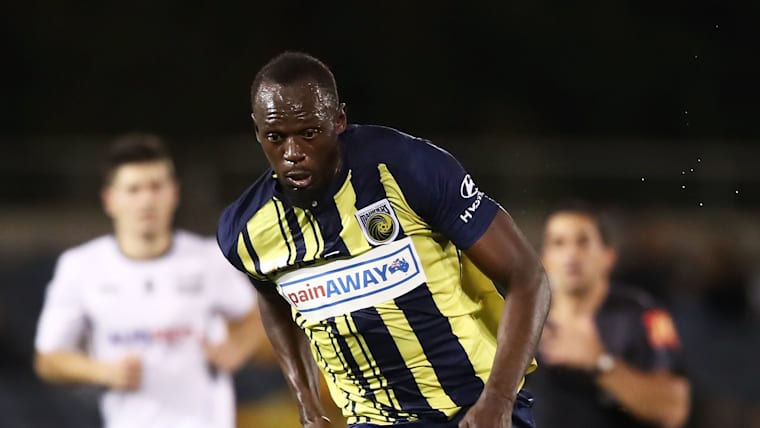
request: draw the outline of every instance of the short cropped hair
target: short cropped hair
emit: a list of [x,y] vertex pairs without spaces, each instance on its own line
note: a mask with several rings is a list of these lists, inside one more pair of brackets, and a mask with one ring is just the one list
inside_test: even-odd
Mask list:
[[174,174],[174,167],[171,155],[164,142],[161,138],[156,135],[148,133],[128,133],[118,137],[111,142],[106,149],[102,162],[101,168],[102,182],[104,186],[110,185],[118,168],[127,164],[158,161],[164,161],[168,162],[171,168],[171,173]]
[[251,104],[254,104],[257,94],[263,82],[271,82],[286,85],[304,80],[312,80],[316,82],[319,89],[324,91],[337,108],[339,101],[336,81],[330,68],[320,60],[306,53],[300,52],[286,51],[273,58],[258,71],[251,86]]
[[613,239],[610,230],[609,220],[603,210],[584,200],[578,199],[573,199],[566,201],[562,201],[554,205],[545,217],[544,228],[551,217],[555,215],[564,213],[577,214],[587,218],[593,222],[605,247],[609,247],[613,245]]

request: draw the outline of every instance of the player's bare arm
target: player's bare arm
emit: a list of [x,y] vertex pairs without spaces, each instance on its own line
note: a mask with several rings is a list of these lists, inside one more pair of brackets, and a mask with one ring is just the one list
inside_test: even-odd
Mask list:
[[218,344],[204,343],[204,350],[209,361],[217,368],[229,372],[233,372],[237,370],[251,358],[255,351],[261,347],[266,346],[259,314],[257,310],[253,309],[240,319],[234,320],[229,320],[227,323],[228,334],[226,340]]
[[646,372],[640,371],[626,363],[621,359],[616,359],[613,368],[607,372],[597,377],[597,383],[615,397],[628,411],[644,420],[652,421],[664,427],[675,428],[682,426],[686,423],[690,408],[690,389],[688,380],[684,377],[676,375],[668,371]]
[[142,365],[138,356],[129,356],[110,362],[100,361],[89,357],[83,353],[75,351],[59,351],[55,352],[36,353],[34,364],[36,373],[43,379],[51,382],[62,383],[85,383],[99,385],[120,390],[134,390],[140,387],[142,371]]
[[330,428],[330,422],[326,417],[319,398],[320,382],[318,369],[311,353],[309,343],[303,331],[296,326],[291,317],[291,307],[271,288],[267,290],[258,289],[261,315],[265,330],[276,354],[280,366],[298,402],[301,421],[305,428]]
[[538,257],[508,214],[500,210],[483,236],[464,252],[490,279],[508,291],[499,326],[497,341],[497,349],[492,372],[479,399],[460,424],[460,428],[511,427],[511,410],[515,401],[518,387],[534,355],[550,305],[551,294],[548,281]]

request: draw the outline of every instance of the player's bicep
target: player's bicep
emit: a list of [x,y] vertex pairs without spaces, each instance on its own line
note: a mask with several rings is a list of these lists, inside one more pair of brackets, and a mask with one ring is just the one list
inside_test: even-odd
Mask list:
[[254,278],[249,278],[251,282],[254,286],[258,295],[263,317],[265,316],[263,311],[267,311],[267,316],[278,322],[286,320],[291,321],[291,306],[282,297],[278,292],[275,284],[271,282],[259,280]]
[[510,216],[500,208],[484,233],[469,247],[464,250],[465,254],[479,269],[496,283],[502,293],[506,291],[502,288],[511,283],[513,275],[533,275],[541,271],[540,264],[537,256],[527,240]]

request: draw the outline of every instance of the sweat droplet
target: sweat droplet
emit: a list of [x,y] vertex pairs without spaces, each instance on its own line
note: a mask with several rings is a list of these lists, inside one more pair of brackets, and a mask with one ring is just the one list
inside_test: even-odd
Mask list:
[[697,162],[700,163],[701,162],[701,158],[697,158]]
[[682,185],[681,187],[682,189],[686,189],[686,185]]
[[703,203],[701,201],[699,204],[700,207],[703,207]]
[[714,28],[717,29],[719,28],[719,26],[717,23]]
[[735,194],[739,195],[737,194],[739,194],[739,190],[737,190],[739,189],[735,190]]
[[683,169],[681,172],[682,175],[685,175],[685,171]]
[[690,172],[694,172],[694,168],[690,168]]
[[641,180],[642,182],[645,181],[645,177],[641,177]]

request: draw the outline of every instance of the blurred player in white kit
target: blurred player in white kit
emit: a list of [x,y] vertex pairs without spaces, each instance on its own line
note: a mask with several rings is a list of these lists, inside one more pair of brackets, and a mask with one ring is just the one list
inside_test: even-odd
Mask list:
[[105,426],[109,428],[135,427],[232,428],[235,423],[234,393],[230,374],[242,365],[260,345],[266,341],[255,304],[255,294],[246,277],[235,270],[225,261],[213,239],[174,229],[172,223],[180,195],[172,160],[160,137],[148,134],[128,134],[114,141],[106,153],[102,199],[104,209],[113,222],[114,232],[65,251],[60,257],[48,288],[35,339],[37,372],[44,380],[62,383],[74,382],[98,385],[106,388],[100,407]]

